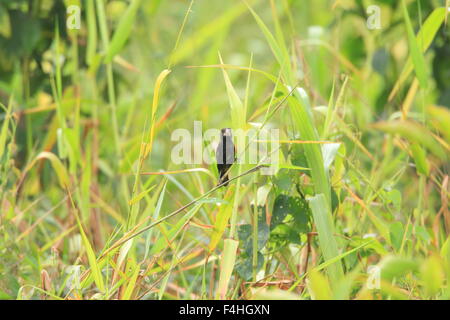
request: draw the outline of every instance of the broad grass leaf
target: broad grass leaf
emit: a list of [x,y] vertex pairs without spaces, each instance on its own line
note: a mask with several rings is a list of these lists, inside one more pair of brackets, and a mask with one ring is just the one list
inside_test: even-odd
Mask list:
[[[228,74],[224,68],[222,68],[223,75],[226,86],[229,101],[230,105],[232,124],[234,129],[244,129],[246,126],[246,120],[245,107],[243,103],[239,97],[229,78]],[[221,57],[219,53],[220,63],[224,65]]]
[[227,293],[228,287],[233,270],[235,265],[237,250],[239,242],[233,239],[226,239],[224,242],[224,247],[221,258],[220,269],[220,274],[218,287],[216,295],[221,299],[225,299]]
[[[330,260],[338,256],[338,252],[337,243],[334,234],[334,227],[331,216],[327,213],[330,211],[325,197],[322,193],[309,199],[309,204],[313,215],[317,230],[318,230],[319,242],[325,260]],[[327,268],[332,283],[337,283],[343,276],[342,263],[338,261]]]
[[103,293],[105,292],[105,286],[103,276],[99,265],[97,261],[96,256],[88,238],[87,237],[82,226],[81,222],[77,215],[77,222],[86,252],[88,258],[89,264],[93,278],[99,290]]
[[[420,48],[423,53],[428,49],[435,37],[439,29],[444,21],[446,13],[446,9],[442,7],[435,9],[427,18],[423,24],[416,38],[416,43],[421,46]],[[399,77],[394,86],[389,96],[389,100],[392,100],[393,98],[398,92],[402,84],[406,81],[408,77],[414,69],[414,65],[412,61],[411,57],[409,57],[402,72]]]
[[415,36],[414,31],[409,15],[406,5],[405,0],[402,0],[402,6],[404,19],[407,33],[410,52],[410,56],[413,63],[416,75],[422,88],[426,88],[428,85],[428,77],[427,70],[424,57],[421,50],[420,51],[419,45]]

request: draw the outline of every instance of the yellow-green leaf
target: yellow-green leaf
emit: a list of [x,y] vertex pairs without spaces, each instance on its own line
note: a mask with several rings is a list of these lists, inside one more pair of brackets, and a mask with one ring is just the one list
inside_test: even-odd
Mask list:
[[224,242],[224,249],[222,253],[220,268],[220,275],[218,288],[217,295],[220,299],[225,299],[230,279],[235,265],[236,257],[237,250],[239,242],[233,239],[226,239]]

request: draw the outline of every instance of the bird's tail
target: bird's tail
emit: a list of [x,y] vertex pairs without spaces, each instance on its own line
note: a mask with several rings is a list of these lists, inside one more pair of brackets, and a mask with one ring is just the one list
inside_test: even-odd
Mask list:
[[220,177],[219,181],[218,186],[221,185],[225,187],[228,186],[229,176],[228,174],[225,175]]

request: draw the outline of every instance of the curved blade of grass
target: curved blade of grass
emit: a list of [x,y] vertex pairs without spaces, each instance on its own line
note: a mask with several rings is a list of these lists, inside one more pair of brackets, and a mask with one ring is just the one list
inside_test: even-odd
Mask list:
[[[240,98],[237,94],[232,84],[226,71],[222,68],[223,75],[226,86],[228,96],[230,104],[232,122],[234,129],[244,129],[246,122],[246,117],[244,105]],[[221,57],[219,52],[219,58],[222,65],[224,64]]]
[[77,222],[86,252],[88,259],[90,268],[96,285],[101,292],[105,292],[105,287],[103,277],[101,273],[101,268],[100,270],[99,265],[97,262],[95,254],[89,241],[77,216]]
[[169,59],[168,68],[169,70],[172,66],[172,60],[173,54],[177,51],[178,47],[181,37],[182,34],[187,22],[189,14],[193,11],[191,10],[194,3],[194,0],[191,0],[190,4],[187,10],[185,15],[180,29],[173,49]]
[[270,31],[267,27],[262,20],[251,7],[247,5],[248,9],[252,14],[258,25],[265,36],[270,48],[272,51],[282,69],[282,74],[286,75],[290,71],[286,69],[289,67],[289,56],[288,52],[284,46],[280,46]]
[[28,167],[26,171],[28,171],[35,165],[37,161],[44,159],[45,159],[49,160],[52,166],[56,173],[60,184],[63,189],[67,188],[69,185],[70,180],[66,169],[58,157],[54,154],[50,152],[41,152],[35,159]]
[[[420,47],[421,51],[424,52],[428,49],[442,24],[444,21],[446,13],[446,8],[438,8],[433,11],[425,21],[422,26],[416,38],[416,42]],[[402,84],[403,84],[414,69],[414,66],[410,56],[409,57],[401,74],[395,84],[389,96],[388,100],[391,101],[398,92]]]
[[409,15],[406,5],[404,0],[402,0],[402,7],[408,38],[410,52],[410,56],[413,63],[416,75],[422,88],[426,88],[428,84],[427,79],[427,73],[425,61],[424,57],[419,47]]
[[86,252],[92,276],[97,287],[102,293],[105,293],[105,287],[103,277],[101,271],[100,264],[97,260],[95,253],[92,247],[88,238],[87,237],[82,225],[79,215],[78,210],[75,205],[74,201],[69,190],[68,191],[68,195],[70,199],[75,215],[76,220],[82,239]]
[[161,89],[161,87],[165,79],[171,72],[170,70],[166,69],[159,74],[155,84],[153,96],[153,100],[151,112],[151,118],[150,129],[148,135],[147,143],[145,146],[143,155],[142,159],[145,159],[151,151],[154,137],[156,114],[158,107],[159,100],[159,96]]
[[130,35],[132,30],[133,25],[135,21],[136,14],[142,0],[132,0],[127,9],[122,17],[114,34],[108,48],[105,59],[105,63],[111,63],[114,58],[122,49]]

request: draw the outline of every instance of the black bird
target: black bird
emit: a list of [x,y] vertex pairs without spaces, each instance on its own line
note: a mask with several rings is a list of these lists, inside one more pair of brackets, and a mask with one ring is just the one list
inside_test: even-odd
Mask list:
[[[220,141],[216,151],[216,157],[217,165],[220,177],[218,185],[229,181],[229,170],[235,161],[235,153],[236,149],[233,143],[232,133],[230,128],[225,128],[221,130]],[[224,186],[228,186],[227,182]]]

